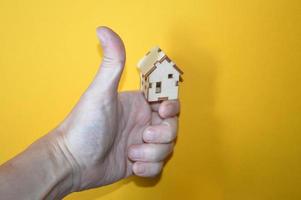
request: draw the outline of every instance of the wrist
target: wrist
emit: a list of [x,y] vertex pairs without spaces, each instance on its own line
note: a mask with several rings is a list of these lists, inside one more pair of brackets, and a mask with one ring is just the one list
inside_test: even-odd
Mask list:
[[55,141],[55,136],[51,133],[35,142],[31,145],[23,152],[14,158],[2,165],[0,169],[0,190],[1,196],[5,199],[61,199],[74,190],[72,167],[63,155],[62,151]]
[[42,182],[46,184],[44,193],[42,194],[43,198],[50,199],[60,199],[72,192],[73,192],[73,178],[72,167],[68,161],[64,156],[64,154],[61,148],[58,143],[57,143],[53,133],[51,133],[40,139],[31,145],[28,149],[33,156],[37,157],[37,166],[35,166],[37,171],[38,172],[43,174],[43,177],[41,177]]
[[[56,167],[60,172],[61,176],[58,180],[60,184],[57,184],[59,188],[55,188],[55,190],[59,190],[63,195],[64,196],[68,194],[79,190],[80,180],[80,168],[73,156],[69,150],[65,142],[65,139],[63,134],[59,129],[55,129],[45,137],[45,140],[47,140],[50,157],[52,157]],[[61,183],[59,179],[63,180],[62,181]]]

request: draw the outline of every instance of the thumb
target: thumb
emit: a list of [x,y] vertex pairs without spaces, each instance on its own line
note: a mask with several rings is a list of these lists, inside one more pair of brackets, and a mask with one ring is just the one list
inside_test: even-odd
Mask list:
[[124,67],[125,61],[125,48],[123,43],[121,39],[114,31],[107,27],[98,27],[96,31],[103,51],[103,57],[102,62],[100,68],[97,73],[95,78],[89,88],[89,92],[96,93],[100,93],[104,92],[108,95],[113,94],[117,92],[118,84]]

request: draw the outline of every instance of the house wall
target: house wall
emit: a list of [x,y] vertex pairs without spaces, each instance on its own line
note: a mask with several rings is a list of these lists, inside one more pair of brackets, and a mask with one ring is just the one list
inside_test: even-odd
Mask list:
[[146,98],[147,98],[147,94],[148,96],[147,91],[148,93],[147,89],[148,83],[147,85],[148,77],[145,81],[145,78],[142,77],[142,74],[140,74],[140,88],[143,92]]
[[[168,99],[177,99],[178,95],[178,86],[176,86],[176,82],[179,81],[179,72],[174,68],[172,64],[165,60],[161,63],[156,64],[157,68],[157,69],[152,72],[149,76],[149,84],[152,84],[152,86],[148,91],[148,100],[151,101],[156,101],[161,97],[168,97]],[[161,91],[160,93],[156,93],[156,84],[157,82],[161,82]],[[173,78],[169,79],[167,74],[173,74]]]

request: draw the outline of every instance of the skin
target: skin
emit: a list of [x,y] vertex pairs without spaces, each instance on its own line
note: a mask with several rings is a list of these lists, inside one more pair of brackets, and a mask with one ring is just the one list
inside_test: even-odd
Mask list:
[[161,172],[164,160],[172,152],[177,131],[179,104],[177,100],[166,101],[150,104],[146,101],[141,91],[125,92],[117,93],[118,85],[125,61],[125,50],[123,42],[117,34],[107,27],[98,27],[97,32],[104,54],[100,68],[94,79],[77,104],[64,121],[49,133],[34,143],[23,152],[0,167],[0,193],[2,198],[7,199],[57,199],[62,198],[72,192],[98,187],[112,183],[132,175],[144,177],[152,177],[157,175]]

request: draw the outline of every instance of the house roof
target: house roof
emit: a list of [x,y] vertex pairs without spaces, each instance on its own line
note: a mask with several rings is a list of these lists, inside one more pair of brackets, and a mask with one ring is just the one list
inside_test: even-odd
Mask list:
[[138,68],[142,74],[142,76],[148,76],[156,69],[156,65],[157,63],[161,63],[165,60],[166,60],[173,65],[173,66],[180,74],[184,74],[183,73],[166,55],[159,47],[153,47],[138,63]]

